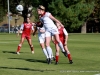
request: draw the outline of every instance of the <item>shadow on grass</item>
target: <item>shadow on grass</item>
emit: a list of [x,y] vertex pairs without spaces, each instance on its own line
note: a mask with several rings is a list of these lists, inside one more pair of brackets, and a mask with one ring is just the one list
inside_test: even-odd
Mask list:
[[[3,53],[7,53],[16,54],[16,52],[10,51],[2,51]],[[19,52],[22,53],[24,52]]]
[[30,71],[37,71],[41,72],[48,71],[56,71],[54,70],[49,70],[45,69],[47,70],[36,69],[24,68],[18,68],[6,67],[0,67],[0,69],[15,69],[19,70],[23,70],[27,71],[25,70]]
[[14,59],[23,60],[31,62],[36,62],[47,63],[46,60],[42,60],[34,59],[30,59],[18,58],[8,58],[10,59]]

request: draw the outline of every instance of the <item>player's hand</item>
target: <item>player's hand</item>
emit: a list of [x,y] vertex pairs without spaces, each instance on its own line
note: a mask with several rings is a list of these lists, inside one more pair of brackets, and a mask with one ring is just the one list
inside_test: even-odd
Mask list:
[[36,33],[31,34],[34,36],[35,34]]

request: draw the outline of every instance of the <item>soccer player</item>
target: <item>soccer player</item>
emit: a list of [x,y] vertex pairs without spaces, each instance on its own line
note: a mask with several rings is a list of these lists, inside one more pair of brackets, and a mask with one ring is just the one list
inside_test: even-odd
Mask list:
[[21,26],[20,30],[18,31],[18,35],[19,37],[19,32],[22,31],[21,38],[20,42],[17,49],[17,53],[19,56],[20,52],[19,54],[20,50],[20,48],[21,48],[23,43],[25,39],[27,40],[29,45],[31,49],[32,54],[34,54],[34,51],[31,38],[31,32],[35,31],[34,30],[33,25],[35,24],[30,22],[30,18],[27,18],[26,20]]
[[[67,54],[67,55],[64,56],[68,57],[69,61],[70,64],[74,63],[72,62],[72,58],[69,50],[68,51],[67,42],[68,38],[68,34],[65,28],[63,27],[61,27],[61,25],[57,23],[56,23],[59,33],[60,41],[62,42],[64,49]],[[53,39],[52,39],[55,45],[56,49],[56,54],[55,58],[56,60],[56,64],[58,64],[59,56],[59,47],[57,42]],[[62,53],[63,53],[63,52],[62,51]]]
[[37,11],[38,15],[41,15],[40,20],[43,24],[43,25],[45,28],[45,32],[46,38],[45,36],[46,44],[46,50],[48,51],[49,59],[49,65],[51,62],[51,58],[52,50],[50,46],[51,37],[53,34],[55,38],[58,43],[59,47],[64,51],[63,45],[62,44],[59,38],[58,30],[56,26],[53,21],[57,22],[58,23],[63,27],[63,24],[62,26],[61,22],[51,15],[51,13],[47,12],[45,12],[45,7],[41,5],[39,5],[39,8],[38,6]]
[[[47,61],[48,64],[49,62],[49,58],[47,50],[45,48],[45,28],[43,27],[36,27],[35,32],[34,30],[33,37],[38,29],[38,39],[43,52],[45,54]],[[51,56],[54,61],[55,59],[53,55],[53,51]]]

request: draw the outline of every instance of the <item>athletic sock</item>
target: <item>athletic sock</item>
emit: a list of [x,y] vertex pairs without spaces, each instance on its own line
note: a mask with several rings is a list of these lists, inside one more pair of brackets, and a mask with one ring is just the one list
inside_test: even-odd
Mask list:
[[54,58],[56,58],[56,62],[58,62],[59,58],[59,55],[55,55],[57,56]]
[[48,56],[48,54],[45,48],[43,50],[44,55],[45,53],[46,58],[50,58]]
[[56,52],[56,56],[55,57],[57,63],[59,59],[59,52]]
[[17,50],[17,52],[19,52],[21,47],[21,45],[18,45]]
[[63,47],[63,43],[62,45],[61,40],[58,44],[61,49],[62,52],[66,52],[65,51]]
[[49,46],[45,49],[47,49],[48,55],[51,60],[52,50],[50,46]]
[[72,60],[70,53],[69,55],[68,53],[68,59],[71,60]]
[[52,59],[54,56],[53,55],[53,51],[51,49],[52,54],[51,55]]

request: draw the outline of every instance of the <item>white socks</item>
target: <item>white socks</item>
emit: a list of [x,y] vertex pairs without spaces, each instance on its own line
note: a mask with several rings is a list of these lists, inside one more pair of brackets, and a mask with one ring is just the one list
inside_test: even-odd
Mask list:
[[46,58],[49,58],[48,54],[45,48],[43,50],[44,55],[45,53]]
[[58,44],[62,52],[66,52],[65,51],[63,47],[63,43],[62,45],[61,40]]
[[47,49],[48,55],[50,59],[52,55],[52,50],[50,46],[48,46]]

